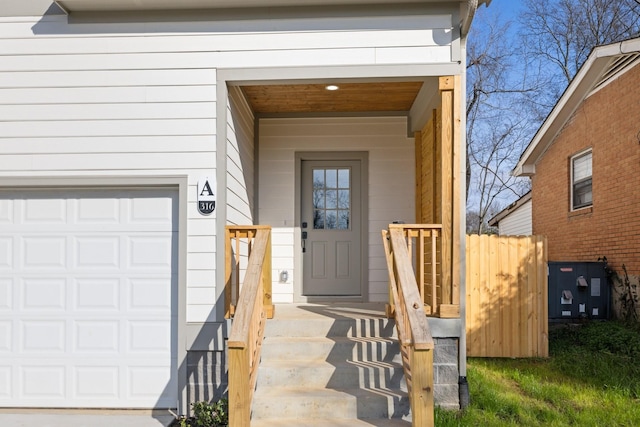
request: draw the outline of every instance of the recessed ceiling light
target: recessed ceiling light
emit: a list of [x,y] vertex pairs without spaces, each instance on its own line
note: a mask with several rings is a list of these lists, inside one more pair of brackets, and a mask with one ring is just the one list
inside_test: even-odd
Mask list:
[[339,89],[339,86],[335,85],[329,85],[325,86],[325,89],[331,91],[335,91]]

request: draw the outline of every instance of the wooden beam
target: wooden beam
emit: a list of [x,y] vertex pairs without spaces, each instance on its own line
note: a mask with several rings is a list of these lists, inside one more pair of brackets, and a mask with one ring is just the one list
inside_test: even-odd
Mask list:
[[436,174],[436,142],[437,138],[436,133],[437,111],[433,109],[431,119],[425,125],[421,133],[421,155],[422,160],[421,169],[421,210],[420,217],[416,219],[418,223],[433,223],[437,222],[435,213],[438,205],[437,201],[436,180],[435,178]]
[[232,303],[232,269],[233,271],[232,260],[231,235],[229,228],[225,229],[225,291],[224,289],[225,318],[228,319],[233,316]]
[[442,264],[442,284],[441,291],[442,295],[441,304],[451,304],[451,298],[452,278],[453,210],[453,100],[453,77],[440,77],[441,105],[441,126],[440,130],[441,154],[441,222],[443,227],[441,240],[442,250],[441,260]]
[[442,304],[439,306],[439,310],[438,317],[443,318],[459,318],[460,316],[460,306],[458,305],[446,304]]
[[415,219],[416,223],[422,223],[422,208],[423,204],[422,197],[423,190],[422,189],[423,185],[422,174],[423,176],[422,168],[423,164],[422,145],[422,132],[418,131],[414,133],[415,155]]
[[461,78],[457,75],[453,77],[453,91],[452,95],[453,99],[452,112],[453,116],[452,125],[452,145],[453,149],[452,154],[452,241],[452,266],[451,303],[455,306],[460,304],[461,274],[462,266],[460,261],[461,255],[461,246],[464,236],[461,232],[461,216],[464,210],[461,200],[461,180],[463,175],[461,169],[461,154],[463,149],[462,145],[461,128],[461,116],[462,112],[461,105]]

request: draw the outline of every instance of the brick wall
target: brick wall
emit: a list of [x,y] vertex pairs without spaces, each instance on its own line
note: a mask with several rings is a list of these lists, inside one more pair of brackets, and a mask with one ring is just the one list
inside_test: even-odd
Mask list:
[[[606,256],[614,270],[621,272],[622,263],[626,264],[629,274],[640,275],[640,64],[586,99],[552,145],[536,165],[536,173],[532,181],[533,219],[533,233],[548,236],[549,261],[596,261],[599,256]],[[593,207],[570,212],[570,157],[588,148],[592,148],[593,172]]]

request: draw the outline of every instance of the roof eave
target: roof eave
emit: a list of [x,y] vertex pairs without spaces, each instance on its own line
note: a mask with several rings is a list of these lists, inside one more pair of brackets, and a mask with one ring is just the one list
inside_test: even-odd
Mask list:
[[512,203],[493,217],[489,219],[488,224],[493,227],[498,226],[498,223],[510,214],[521,207],[525,204],[532,199],[532,193],[533,192],[529,191],[522,196],[517,200]]
[[[166,0],[54,0],[56,4],[68,13],[81,12],[121,12],[144,11],[177,10],[209,10],[235,8],[252,8],[318,6],[347,6],[351,5],[392,4],[389,0],[176,0],[172,1]],[[418,4],[431,3],[451,3],[458,2],[462,0],[401,0],[405,4],[414,3]],[[488,4],[491,0],[473,0]]]
[[597,47],[593,50],[539,129],[532,140],[523,153],[519,161],[512,171],[513,176],[529,176],[535,174],[535,164],[553,142],[566,123],[585,99],[592,91],[614,56],[622,54],[640,51],[640,38],[625,41]]

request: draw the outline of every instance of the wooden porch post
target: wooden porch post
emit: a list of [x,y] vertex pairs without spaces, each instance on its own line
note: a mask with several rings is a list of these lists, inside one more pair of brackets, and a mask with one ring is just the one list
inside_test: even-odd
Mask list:
[[423,193],[423,182],[422,177],[423,173],[422,168],[423,164],[422,143],[422,132],[418,131],[414,133],[415,149],[415,223],[419,225],[422,221],[422,207],[423,203],[422,199]]
[[440,80],[441,106],[442,110],[440,134],[441,150],[441,201],[441,222],[443,227],[441,240],[442,248],[442,302],[439,313],[440,317],[459,317],[460,289],[460,222],[461,208],[459,187],[460,183],[460,144],[461,138],[460,121],[460,76],[442,76]]
[[420,161],[419,168],[417,162],[416,173],[416,180],[420,183],[416,190],[420,192],[416,197],[416,222],[419,224],[429,224],[440,223],[436,213],[439,207],[438,199],[437,178],[439,165],[438,156],[437,130],[439,126],[437,122],[439,116],[437,110],[433,110],[431,118],[419,134],[420,138],[419,142],[416,134],[416,161]]

